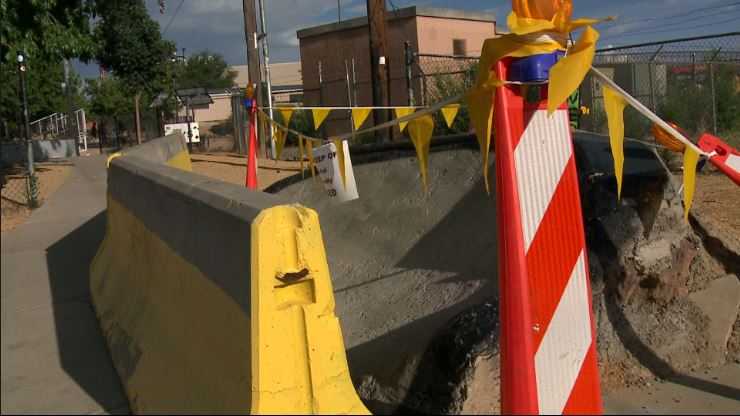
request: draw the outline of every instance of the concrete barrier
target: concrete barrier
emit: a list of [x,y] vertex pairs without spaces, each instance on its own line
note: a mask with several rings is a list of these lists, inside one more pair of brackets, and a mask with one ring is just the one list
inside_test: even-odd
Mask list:
[[311,209],[285,203],[281,198],[189,173],[190,161],[183,137],[178,134],[148,142],[111,160],[108,175],[108,203],[106,236],[91,267],[91,289],[93,302],[112,357],[134,412],[285,413],[368,413],[350,382],[341,330],[334,312],[334,298],[317,214]]

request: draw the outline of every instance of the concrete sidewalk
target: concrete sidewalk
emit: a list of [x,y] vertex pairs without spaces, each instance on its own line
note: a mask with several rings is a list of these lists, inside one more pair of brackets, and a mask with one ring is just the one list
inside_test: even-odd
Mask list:
[[89,265],[104,235],[106,175],[105,155],[75,158],[73,170],[66,182],[44,205],[33,213],[26,223],[2,235],[1,263],[2,355],[2,413],[128,413],[127,401],[111,362],[90,301],[88,282]]

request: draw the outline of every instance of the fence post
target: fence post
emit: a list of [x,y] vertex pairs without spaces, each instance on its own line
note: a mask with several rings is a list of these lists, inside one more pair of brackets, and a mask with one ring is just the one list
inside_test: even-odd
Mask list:
[[357,98],[357,83],[355,67],[355,60],[353,56],[351,60],[352,76],[352,90],[354,106],[357,106],[358,99]]
[[[350,85],[349,68],[348,62],[345,58],[344,62],[345,66],[345,79],[346,83],[347,97],[348,107],[353,107],[352,98],[350,89]],[[349,114],[349,121],[351,129],[354,131],[354,124],[351,117],[351,110],[352,109],[348,110]]]
[[712,101],[712,118],[713,134],[717,136],[717,124],[716,103],[716,99],[714,77],[714,67],[712,62],[709,62],[709,68],[710,86]]
[[414,93],[412,83],[412,67],[413,57],[411,51],[410,44],[408,41],[404,41],[405,63],[405,72],[407,88],[408,96],[408,106],[414,106]]

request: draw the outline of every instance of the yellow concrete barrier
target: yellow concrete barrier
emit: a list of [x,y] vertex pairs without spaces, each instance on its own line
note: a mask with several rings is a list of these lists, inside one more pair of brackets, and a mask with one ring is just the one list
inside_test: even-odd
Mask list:
[[146,151],[134,150],[109,160],[107,234],[91,266],[91,291],[94,306],[115,365],[134,413],[301,413],[367,413],[350,380],[339,322],[334,313],[333,293],[317,213],[297,205],[289,205],[273,196],[213,180],[188,172],[191,163],[181,137],[169,137],[148,143]]

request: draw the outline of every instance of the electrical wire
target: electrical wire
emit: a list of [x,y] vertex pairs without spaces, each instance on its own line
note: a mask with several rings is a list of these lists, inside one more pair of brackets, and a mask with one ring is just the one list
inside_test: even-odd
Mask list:
[[675,19],[674,18],[687,16],[709,10],[720,9],[732,6],[740,5],[740,1],[735,1],[737,2],[721,5],[717,5],[695,9],[677,14],[668,16],[664,16],[647,18],[634,20],[627,20],[620,23],[621,25],[653,21],[658,20],[662,21]]
[[163,31],[162,36],[164,36],[167,32],[174,20],[178,14],[181,8],[184,3],[184,0],[181,0],[180,3],[175,10],[174,14],[173,14],[168,23]]
[[[661,33],[674,31],[679,29],[674,28],[664,29],[642,31],[638,31],[614,35],[605,36],[601,39],[612,39],[625,37],[629,37],[648,34]],[[740,16],[735,16],[731,18],[724,20],[714,22],[691,26],[687,26],[680,29],[682,30],[697,29],[712,26],[712,27],[723,24],[733,22],[737,22]]]

